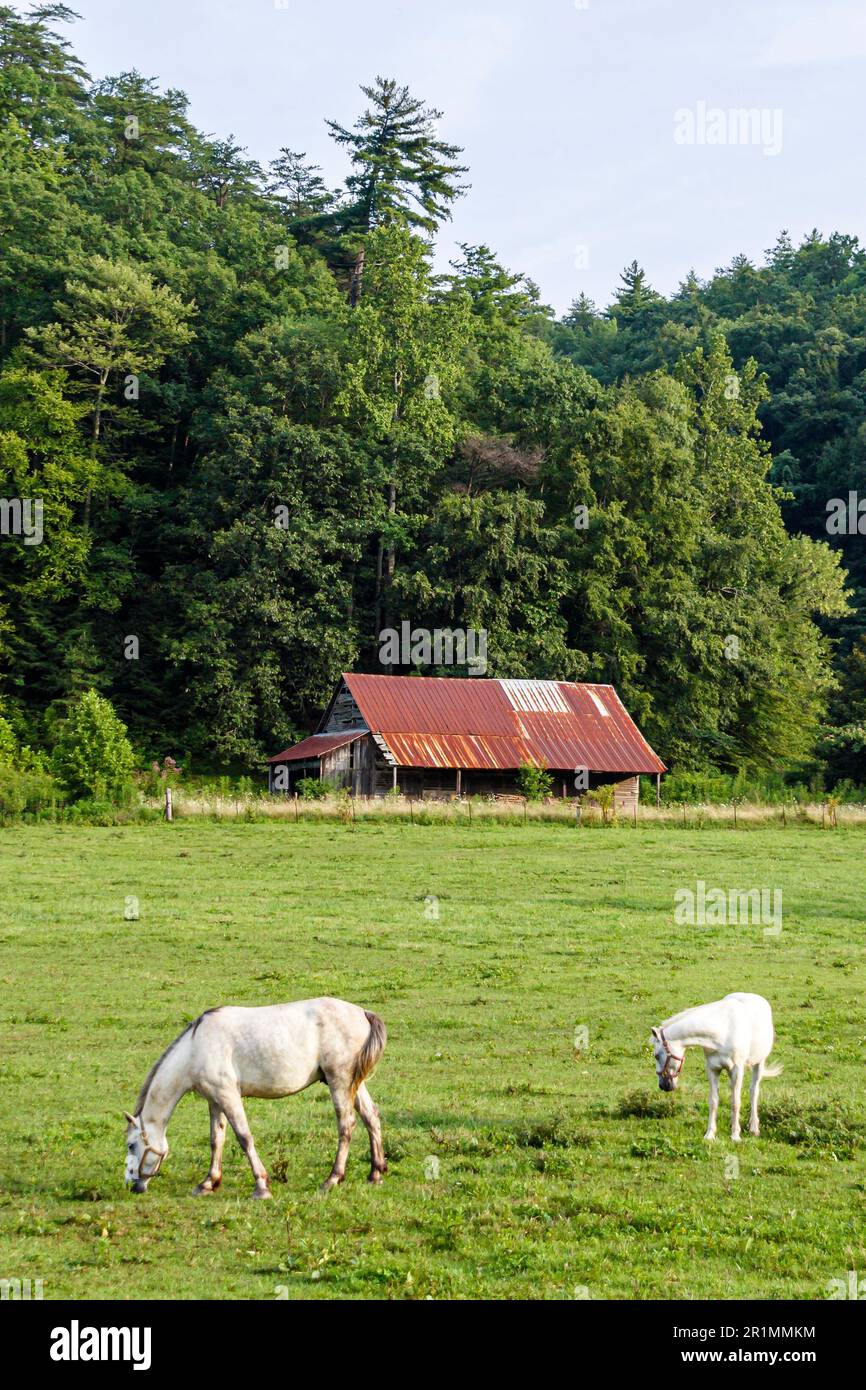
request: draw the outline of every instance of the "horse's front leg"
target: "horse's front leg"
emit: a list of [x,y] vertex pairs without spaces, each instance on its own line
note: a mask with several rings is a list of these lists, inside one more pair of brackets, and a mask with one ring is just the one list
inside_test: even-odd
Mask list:
[[255,1181],[253,1197],[265,1199],[271,1197],[267,1172],[257,1153],[240,1095],[222,1098],[222,1107],[243,1151],[248,1159]]
[[204,1195],[214,1192],[220,1186],[222,1175],[222,1155],[227,1125],[226,1117],[218,1104],[209,1101],[210,1122],[211,1162],[207,1177],[194,1189],[194,1195]]
[[706,1067],[709,1086],[708,1126],[704,1138],[709,1141],[715,1140],[716,1133],[717,1116],[719,1097],[719,1072],[708,1063]]
[[733,1064],[730,1070],[731,1086],[731,1138],[733,1142],[740,1142],[740,1118],[741,1098],[744,1075],[744,1066]]
[[749,1133],[754,1136],[759,1136],[760,1130],[758,1108],[760,1084],[763,1073],[764,1065],[761,1061],[752,1067],[750,1086],[750,1112]]
[[329,1081],[329,1088],[334,1106],[338,1127],[338,1147],[331,1173],[321,1186],[321,1191],[325,1192],[342,1182],[344,1178],[349,1148],[355,1124],[354,1102],[348,1085]]

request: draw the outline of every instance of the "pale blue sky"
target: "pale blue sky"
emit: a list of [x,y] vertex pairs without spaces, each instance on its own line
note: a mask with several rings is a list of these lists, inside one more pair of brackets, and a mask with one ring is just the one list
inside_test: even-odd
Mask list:
[[[357,84],[390,75],[443,112],[442,135],[464,146],[472,187],[440,237],[439,263],[447,263],[457,241],[487,242],[507,265],[537,280],[545,299],[561,311],[583,289],[601,305],[608,303],[624,264],[637,257],[658,289],[670,292],[691,267],[704,277],[742,250],[758,260],[784,226],[796,238],[813,227],[863,235],[866,126],[866,3],[861,0],[519,0],[440,0],[427,4],[372,0],[226,0],[69,0],[83,17],[71,32],[76,48],[95,77],[134,68],[188,93],[192,121],[207,132],[233,135],[263,162],[284,145],[308,152],[334,184],[346,173],[345,158],[326,135],[325,116],[351,125],[363,103]],[[781,111],[781,151],[771,155],[758,143],[677,143],[677,112],[690,111],[712,140],[712,109],[764,109],[767,133]]]

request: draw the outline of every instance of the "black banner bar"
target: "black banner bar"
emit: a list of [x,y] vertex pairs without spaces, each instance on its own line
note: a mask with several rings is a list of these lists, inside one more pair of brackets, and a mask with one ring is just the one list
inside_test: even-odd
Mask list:
[[574,1360],[576,1374],[581,1363],[646,1375],[681,1368],[700,1375],[707,1367],[756,1368],[772,1373],[794,1366],[827,1374],[860,1361],[865,1323],[860,1308],[841,1298],[819,1302],[604,1302],[600,1301],[497,1303],[415,1301],[341,1303],[337,1311],[332,1301],[206,1302],[73,1302],[7,1301],[0,1305],[0,1322],[9,1348],[11,1335],[24,1367],[61,1379],[73,1374],[92,1377],[101,1370],[146,1375],[202,1374],[206,1363],[220,1376],[232,1371],[249,1375],[251,1366],[283,1364],[287,1346],[303,1347],[303,1360],[320,1353],[325,1380],[329,1353],[344,1344],[351,1365],[361,1345],[387,1363],[403,1338],[411,1338],[409,1353],[430,1370],[437,1353],[429,1349],[459,1337],[461,1373],[489,1371],[501,1358],[512,1371],[512,1355],[521,1348],[547,1362],[558,1350]]

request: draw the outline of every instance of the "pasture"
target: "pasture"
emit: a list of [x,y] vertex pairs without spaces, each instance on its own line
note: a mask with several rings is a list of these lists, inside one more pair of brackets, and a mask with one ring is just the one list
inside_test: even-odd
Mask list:
[[[866,966],[863,929],[864,833],[857,827],[724,830],[415,825],[181,822],[113,828],[37,827],[0,831],[0,966],[3,1045],[0,1101],[0,1276],[43,1280],[45,1298],[824,1298],[828,1280],[866,1269]],[[207,1105],[193,1096],[182,1101],[169,1128],[171,1155],[145,1198],[123,1190],[124,1120],[150,1064],[188,1020],[215,1003],[267,1003],[328,993],[380,1012],[390,1032],[387,1050],[368,1086],[380,1107],[390,1171],[380,1189],[367,1186],[367,1135],[356,1127],[345,1185],[322,1198],[316,1191],[335,1155],[334,1109],[323,1085],[284,1101],[248,1101],[253,1137],[272,1178],[273,1202],[252,1202],[250,1170],[230,1135],[220,1193],[191,1198],[209,1163]],[[690,1051],[676,1097],[657,1090],[649,1027],[675,1011],[735,990],[759,991],[772,1001],[784,1074],[763,1088],[761,1139],[703,1141],[707,1092],[702,1054]],[[759,925],[677,926],[673,895],[701,880],[725,888],[781,888],[784,929],[773,937]]]

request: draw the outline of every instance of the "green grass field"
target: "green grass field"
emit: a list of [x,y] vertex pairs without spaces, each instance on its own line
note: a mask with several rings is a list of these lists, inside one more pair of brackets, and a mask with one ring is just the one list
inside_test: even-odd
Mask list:
[[[739,1298],[825,1298],[828,1280],[866,1269],[866,1143],[863,884],[866,837],[861,830],[695,830],[460,827],[214,824],[203,821],[113,829],[42,827],[0,831],[0,923],[3,1038],[0,1104],[0,1277],[42,1279],[45,1298]],[[230,1136],[222,1191],[200,1200],[188,1195],[209,1164],[207,1107],[195,1096],[183,1100],[170,1126],[171,1156],[144,1198],[123,1190],[124,1122],[149,1064],[191,1017],[219,1002],[265,1003],[328,993],[361,1003],[385,1017],[390,1042],[369,1087],[381,1108],[391,1171],[380,1189],[368,1187],[366,1133],[357,1126],[345,1186],[319,1197],[336,1146],[333,1111],[324,1086],[286,1100],[247,1103],[257,1147],[272,1175],[273,1203],[251,1202],[251,1174]],[[727,1082],[723,1082],[719,1141],[705,1145],[706,1085],[702,1055],[690,1052],[676,1097],[658,1092],[648,1041],[649,1027],[667,1014],[737,989],[763,992],[773,1003],[783,1077],[764,1083],[761,1138],[732,1145],[726,1135]],[[783,931],[768,939],[760,926],[674,926],[674,892],[699,880],[721,887],[780,887],[785,898]],[[140,900],[139,921],[123,918],[131,896]],[[589,1049],[574,1051],[579,1027],[588,1029]]]

